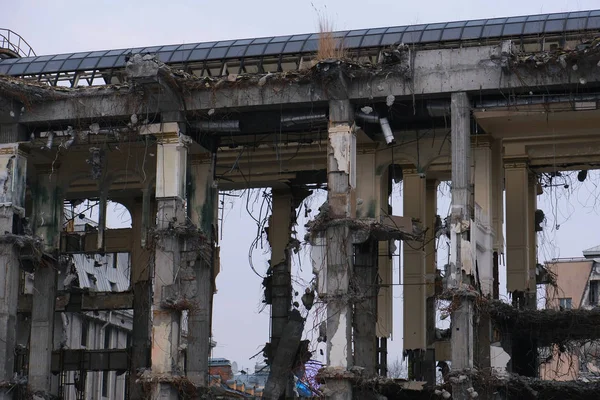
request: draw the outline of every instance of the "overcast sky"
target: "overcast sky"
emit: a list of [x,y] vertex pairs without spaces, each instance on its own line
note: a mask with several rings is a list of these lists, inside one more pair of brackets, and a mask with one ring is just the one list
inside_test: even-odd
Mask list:
[[[554,12],[583,10],[600,8],[598,0],[567,1],[563,0],[534,1],[530,0],[478,1],[461,0],[443,1],[338,0],[322,1],[317,0],[207,1],[106,0],[98,2],[66,0],[0,0],[3,18],[0,27],[11,29],[23,36],[39,55],[56,53],[185,43],[312,32],[316,31],[318,13],[330,15],[337,29],[351,29]],[[222,271],[217,282],[218,291],[214,301],[214,335],[218,345],[213,355],[228,358],[247,368],[255,364],[248,359],[268,340],[268,308],[259,314],[262,307],[261,279],[249,268],[248,250],[256,235],[255,223],[246,211],[244,201],[234,201],[228,197],[225,202],[226,208],[221,246]],[[593,175],[583,184],[571,184],[567,190],[561,185],[550,188],[540,198],[540,204],[549,218],[546,232],[541,236],[539,256],[541,261],[554,257],[578,257],[584,249],[600,244],[600,237],[597,232],[600,220],[596,207],[598,175]],[[390,346],[390,361],[401,356],[402,300],[400,288],[395,287],[395,339]],[[300,284],[311,280],[310,266],[305,262],[295,263],[294,272]],[[261,275],[266,271],[268,250],[253,251],[254,266]],[[401,213],[401,200],[397,192],[394,202],[396,215]],[[447,200],[441,204],[440,214],[448,213]],[[260,201],[254,209],[257,214]]]

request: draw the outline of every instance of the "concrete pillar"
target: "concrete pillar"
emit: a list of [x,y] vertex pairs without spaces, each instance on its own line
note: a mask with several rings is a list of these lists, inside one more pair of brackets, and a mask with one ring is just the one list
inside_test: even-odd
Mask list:
[[283,189],[273,189],[272,194],[273,199],[272,208],[272,214],[269,219],[268,238],[271,249],[270,271],[271,279],[271,342],[270,349],[271,357],[275,356],[280,339],[287,323],[292,301],[291,262],[289,245],[291,237],[291,230],[295,215],[291,191]]
[[492,210],[492,223],[494,239],[493,246],[493,263],[492,267],[493,283],[492,298],[499,299],[499,263],[500,255],[504,253],[504,235],[503,231],[504,217],[504,171],[503,150],[502,139],[496,137],[492,143]]
[[[487,136],[479,135],[473,138],[475,218],[475,226],[476,232],[471,231],[471,241],[476,240],[476,256],[478,284],[484,296],[492,296],[494,292],[494,259],[493,252],[495,244],[494,235],[494,223],[498,224],[499,220],[494,220],[496,213],[493,194],[495,190],[494,181],[494,156],[493,139]],[[482,371],[491,369],[490,349],[491,341],[491,322],[488,313],[477,313],[476,320],[475,346],[474,363],[478,370]],[[503,201],[501,195],[499,201]]]
[[166,307],[166,303],[175,286],[178,272],[184,265],[185,261],[182,257],[184,238],[177,232],[177,228],[181,228],[186,225],[187,219],[185,211],[187,156],[187,147],[176,131],[166,131],[158,135],[157,154],[156,195],[157,209],[154,251],[154,266],[152,316],[152,337],[151,364],[152,374],[163,376],[164,380],[153,388],[151,399],[178,399],[177,389],[168,379],[181,373],[178,370],[181,311],[175,308]]
[[61,189],[57,183],[58,173],[56,165],[38,165],[36,169],[37,180],[32,191],[34,201],[33,226],[35,235],[39,236],[42,240],[46,257],[36,265],[34,273],[33,306],[32,304],[29,362],[29,386],[32,391],[49,393],[51,389],[51,357],[54,339],[55,303],[57,285],[58,253],[62,223],[63,203],[64,196]]
[[377,296],[378,278],[377,273],[378,241],[369,239],[365,242],[355,246],[354,271],[354,276],[356,284],[356,289],[359,297],[354,306],[353,324],[354,346],[354,365],[364,368],[364,372],[366,376],[372,376],[376,374],[377,364],[377,337],[376,333],[377,315]]
[[208,364],[210,353],[212,303],[214,287],[216,255],[218,206],[218,192],[214,180],[214,157],[209,153],[190,155],[190,174],[189,209],[190,219],[204,237],[204,250],[197,256],[192,269],[193,275],[193,280],[186,280],[192,286],[188,292],[192,293],[191,300],[194,305],[189,311],[188,318],[188,337],[186,375],[195,386],[209,386],[209,368]]
[[532,196],[533,190],[530,184],[530,174],[525,160],[511,160],[505,162],[506,208],[506,241],[507,263],[507,291],[513,295],[513,301],[517,301],[522,306],[535,307],[535,290],[530,290],[535,287],[535,282],[530,282],[530,270],[536,270],[531,265],[532,259],[531,255],[532,237],[531,233],[534,229],[532,222]]
[[[451,312],[451,335],[452,371],[472,370],[473,366],[473,352],[474,348],[473,331],[473,302],[475,294],[468,292],[468,285],[472,283],[474,274],[474,267],[472,258],[472,250],[476,243],[472,242],[469,233],[474,231],[472,220],[473,211],[471,185],[471,165],[470,104],[466,93],[460,92],[451,94],[451,121],[452,161],[452,196],[451,219],[451,245],[450,276],[448,280],[448,289],[453,295],[453,300],[459,305]],[[470,398],[467,388],[471,385],[468,381],[453,384],[453,398],[459,400]]]
[[[19,150],[18,145],[3,145],[0,149],[0,176],[4,177],[0,188],[0,233],[0,262],[0,307],[0,382],[10,381],[13,377],[14,370],[17,321],[17,305],[19,293],[20,262],[19,257],[20,251],[6,233],[18,235],[23,233],[19,227],[19,220],[25,216],[25,196],[27,159],[25,154]],[[0,400],[8,400],[14,398],[9,388],[0,388]]]
[[[536,236],[534,224],[534,216],[536,205],[536,187],[537,183],[534,175],[528,170],[526,160],[511,160],[505,163],[506,185],[506,208],[507,230],[506,234],[507,246],[507,288],[512,297],[513,307],[537,309],[535,265],[536,261]],[[526,338],[511,337],[511,372],[525,376],[536,377],[538,372],[537,342],[527,335]]]
[[537,308],[537,293],[536,276],[537,254],[537,233],[535,230],[535,214],[537,207],[538,181],[536,175],[531,172],[528,177],[528,192],[529,190],[528,198],[529,206],[528,204],[529,248],[529,260],[528,264],[529,268],[529,284],[528,288],[532,298],[533,303],[530,307],[534,309]]
[[[427,347],[426,336],[426,268],[425,264],[426,258],[426,253],[421,242],[404,241],[403,246],[403,275],[404,299],[403,303],[404,311],[404,350],[423,350]],[[403,168],[403,214],[426,223],[426,179],[420,175],[413,169]]]
[[437,210],[437,191],[439,182],[433,178],[426,181],[426,235],[424,244],[425,255],[426,291],[426,321],[427,343],[428,348],[433,349],[435,340],[436,311],[435,302],[435,281],[437,266],[437,259],[435,233]]
[[131,288],[134,294],[133,307],[133,328],[131,334],[131,366],[128,379],[128,387],[130,399],[142,399],[144,395],[142,388],[138,382],[138,371],[146,369],[150,367],[151,334],[152,326],[150,308],[152,301],[152,285],[151,278],[153,274],[153,266],[151,262],[151,252],[146,245],[146,240],[148,233],[147,226],[142,222],[150,217],[144,214],[155,212],[150,200],[149,189],[144,189],[142,198],[133,201],[131,210],[133,238],[131,256]]
[[[404,353],[408,356],[409,370],[409,378],[426,381],[431,383],[435,381],[434,358],[431,351],[427,351],[428,343],[427,336],[427,286],[426,261],[427,257],[426,248],[421,241],[404,241],[403,246],[403,281],[404,299],[403,303],[404,311]],[[404,215],[420,220],[424,225],[428,225],[427,204],[427,181],[424,175],[418,173],[415,169],[403,168],[403,201]]]
[[[327,366],[336,369],[347,370],[352,364],[352,307],[348,297],[349,285],[353,269],[353,248],[350,231],[347,225],[336,225],[328,228],[325,233],[326,249],[327,325],[326,329],[327,339]],[[330,112],[328,154],[328,207],[329,217],[333,219],[353,218],[356,214],[354,193],[356,186],[356,138],[353,125],[353,108],[348,100],[331,100],[330,105]],[[326,383],[332,399],[352,399],[352,389],[349,381],[344,378]]]
[[[378,337],[385,340],[392,335],[393,319],[392,311],[393,299],[393,271],[389,248],[389,241],[378,242],[369,238],[366,242],[355,246],[355,280],[359,293],[364,294],[364,300],[355,305],[354,320],[354,348],[355,354],[354,361],[355,365],[365,368],[365,372],[370,375],[374,375],[383,363],[385,367],[387,354],[382,353],[378,357]],[[373,218],[377,220],[390,212],[388,203],[389,175],[387,168],[378,168],[377,161],[376,144],[362,144],[357,151],[357,184],[356,193],[358,218]]]

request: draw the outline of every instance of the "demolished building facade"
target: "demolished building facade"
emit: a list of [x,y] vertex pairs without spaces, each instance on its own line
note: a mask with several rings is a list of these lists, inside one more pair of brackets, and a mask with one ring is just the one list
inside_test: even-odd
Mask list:
[[[308,225],[314,271],[320,284],[306,292],[325,304],[327,316],[322,335],[327,344],[326,365],[319,373],[324,397],[336,399],[364,398],[375,393],[404,396],[416,388],[457,399],[498,396],[498,387],[508,387],[490,374],[490,344],[497,333],[511,357],[509,370],[517,376],[533,378],[538,375],[537,346],[556,338],[522,336],[536,330],[517,314],[523,310],[536,313],[536,202],[541,172],[595,168],[600,162],[600,10],[341,32],[330,35],[346,50],[340,59],[318,52],[319,34],[29,57],[7,48],[0,58],[0,258],[0,361],[0,399],[11,399],[23,390],[43,396],[52,395],[52,358],[59,357],[62,369],[85,367],[88,371],[126,371],[130,399],[170,399],[208,396],[212,300],[219,267],[217,196],[220,190],[271,187],[273,210],[267,234],[272,252],[265,297],[271,306],[271,342],[264,348],[271,372],[262,397],[276,399],[290,394],[289,375],[311,357],[301,339],[304,322],[291,300],[291,254],[298,244],[293,234],[295,210],[315,185],[327,188],[327,201],[318,217]],[[133,310],[131,348],[110,350],[56,349],[56,311],[108,311]],[[129,253],[131,275],[128,290],[117,293],[76,293],[57,286],[59,273],[65,273],[64,254]],[[379,381],[376,375],[385,375],[385,346],[393,331],[391,241],[404,240],[404,347],[413,383]],[[63,202],[96,199],[104,211],[109,200],[123,204],[133,217],[131,229],[106,230],[106,212],[100,211],[98,226],[71,248],[62,225]],[[434,238],[441,233],[451,237],[451,253],[439,291]],[[444,224],[436,216],[436,193],[439,182],[452,180],[452,210]],[[447,299],[451,322],[449,341],[435,338],[435,303]],[[499,259],[506,255],[507,285],[514,306],[498,306]],[[19,337],[28,337],[29,369],[16,376],[14,351]],[[389,202],[392,179],[403,180],[404,216],[395,216]],[[435,388],[435,361],[452,361],[447,386]],[[34,290],[29,298],[20,289],[22,270],[34,271]],[[530,395],[542,393],[535,384],[517,377],[512,387],[527,387]],[[182,346],[182,314],[188,314],[188,345]],[[16,323],[24,314],[32,321],[28,326]]]

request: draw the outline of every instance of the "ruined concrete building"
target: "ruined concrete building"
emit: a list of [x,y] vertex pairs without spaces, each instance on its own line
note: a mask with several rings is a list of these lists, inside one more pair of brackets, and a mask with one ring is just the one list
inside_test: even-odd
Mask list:
[[[303,303],[307,309],[318,302],[325,305],[327,318],[319,332],[326,345],[326,365],[318,375],[323,396],[331,399],[406,398],[598,398],[598,384],[560,385],[538,380],[538,348],[561,344],[567,337],[598,339],[600,331],[579,317],[554,311],[551,330],[537,312],[536,203],[542,173],[594,169],[600,162],[600,10],[313,34],[37,56],[12,32],[0,31],[0,208],[0,399],[60,396],[66,372],[124,372],[130,399],[226,398],[226,393],[210,386],[208,366],[215,278],[219,272],[218,191],[271,187],[272,213],[267,233],[272,256],[265,286],[265,299],[271,308],[271,339],[264,351],[271,371],[262,397],[273,399],[293,396],[290,373],[301,370],[311,354],[302,337],[304,318],[292,302],[291,255],[299,243],[293,234],[297,207],[314,187],[327,187],[327,200],[317,218],[308,224],[313,264],[319,283],[306,291]],[[131,346],[117,349],[60,348],[60,313],[111,312],[133,310]],[[124,292],[96,292],[58,286],[69,267],[69,254],[129,253],[130,283]],[[392,333],[392,241],[403,240],[404,342],[410,381],[386,381],[386,341]],[[99,202],[98,226],[74,240],[62,224],[65,203],[79,204],[86,199]],[[132,216],[132,228],[106,229],[106,205],[109,200],[125,205]],[[490,370],[490,342],[500,342],[510,357],[508,376],[499,377]],[[448,219],[436,217],[436,189],[441,181],[452,181],[452,212]],[[452,328],[441,336],[435,334],[436,301],[446,300]],[[446,234],[452,241],[449,266],[436,266],[435,237]],[[403,180],[404,216],[396,216],[389,202],[392,180]],[[505,259],[511,305],[499,302],[499,260]],[[444,384],[435,384],[435,361],[450,361]],[[182,315],[188,315],[188,345],[182,345]],[[33,292],[25,294],[22,276],[33,273]],[[25,368],[18,369],[18,350],[28,355]]]

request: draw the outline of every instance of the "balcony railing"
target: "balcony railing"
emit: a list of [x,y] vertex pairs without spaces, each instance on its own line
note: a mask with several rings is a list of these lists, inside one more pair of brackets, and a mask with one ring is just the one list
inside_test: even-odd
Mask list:
[[30,57],[36,55],[34,51],[31,47],[21,36],[14,32],[8,29],[0,28],[0,54],[4,53],[4,54],[8,53],[13,57]]

